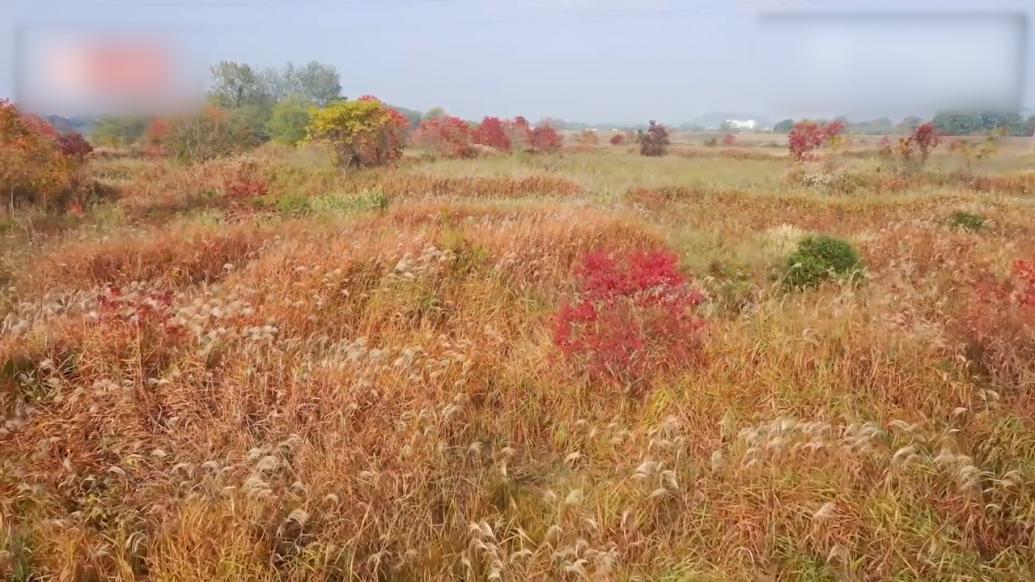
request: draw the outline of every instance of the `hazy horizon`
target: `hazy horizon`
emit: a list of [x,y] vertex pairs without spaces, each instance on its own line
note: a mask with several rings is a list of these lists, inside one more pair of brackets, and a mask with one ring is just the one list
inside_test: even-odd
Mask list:
[[[845,115],[854,120],[927,114],[965,104],[1029,111],[1033,106],[1033,80],[1026,73],[1035,51],[1027,36],[1032,9],[1021,2],[913,2],[907,7],[883,1],[632,2],[619,0],[505,3],[473,0],[357,2],[306,1],[293,3],[254,0],[122,2],[118,1],[7,0],[1,34],[13,58],[0,61],[0,95],[15,96],[19,57],[31,63],[41,43],[56,35],[139,34],[160,36],[176,48],[188,91],[200,95],[208,66],[222,60],[245,62],[259,69],[314,60],[334,65],[340,73],[344,96],[373,94],[392,104],[423,111],[436,106],[469,120],[488,115],[552,118],[591,124],[635,124],[650,119],[679,124],[713,112],[742,113],[774,121],[784,117]],[[33,94],[30,104],[63,114],[80,113],[63,95],[36,91],[40,68],[21,66],[22,94]]]

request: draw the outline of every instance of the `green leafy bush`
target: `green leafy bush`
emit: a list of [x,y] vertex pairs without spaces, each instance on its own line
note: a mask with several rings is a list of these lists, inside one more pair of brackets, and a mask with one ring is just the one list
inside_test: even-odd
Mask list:
[[804,238],[800,241],[795,252],[788,257],[788,269],[784,282],[787,287],[800,288],[818,285],[824,281],[835,278],[852,277],[858,274],[862,267],[859,255],[852,245],[845,241],[826,236],[815,235]]
[[975,232],[979,231],[984,227],[987,220],[983,215],[970,213],[963,211],[956,211],[950,218],[950,226],[971,232]]

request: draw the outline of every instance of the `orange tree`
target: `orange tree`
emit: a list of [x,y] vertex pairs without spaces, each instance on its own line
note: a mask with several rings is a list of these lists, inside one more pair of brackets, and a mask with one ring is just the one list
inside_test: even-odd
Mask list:
[[73,158],[63,156],[55,140],[58,134],[53,128],[38,118],[30,118],[22,115],[15,106],[6,100],[0,100],[0,182],[6,189],[8,210],[12,213],[19,199],[32,201],[39,197],[45,205],[48,197],[69,187],[73,173]]
[[357,166],[363,167],[388,164],[400,158],[409,123],[403,115],[372,96],[366,96],[357,100],[349,101],[343,100],[334,102],[323,108],[315,108],[310,111],[310,119],[307,129],[307,141],[327,141],[334,149],[339,165],[344,167]]

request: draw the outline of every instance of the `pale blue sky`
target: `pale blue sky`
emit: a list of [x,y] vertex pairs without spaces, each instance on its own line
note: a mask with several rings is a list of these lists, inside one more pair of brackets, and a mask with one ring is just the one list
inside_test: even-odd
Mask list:
[[[1018,36],[1017,19],[997,19],[996,15],[1033,16],[1032,3],[1007,0],[870,1],[780,0],[539,0],[182,0],[0,0],[0,94],[14,95],[15,31],[86,30],[96,27],[115,30],[162,30],[184,48],[195,70],[222,59],[243,61],[260,67],[317,60],[335,65],[341,74],[344,95],[374,94],[389,102],[422,110],[437,105],[464,117],[524,115],[533,119],[549,116],[588,122],[640,122],[651,117],[674,124],[714,110],[768,115],[899,115],[952,105],[954,99],[1008,99],[1014,96],[1022,52],[1029,70],[1035,62],[1035,44]],[[759,17],[764,13],[834,15],[834,22]],[[1022,103],[1031,106],[1035,98],[1033,79],[1028,75],[1020,89]],[[887,15],[910,14],[901,22]]]

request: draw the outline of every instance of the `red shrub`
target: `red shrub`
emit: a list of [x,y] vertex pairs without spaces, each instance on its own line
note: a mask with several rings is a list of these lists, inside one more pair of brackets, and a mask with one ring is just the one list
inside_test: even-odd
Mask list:
[[693,312],[705,298],[678,269],[676,255],[662,250],[641,250],[618,255],[602,251],[587,254],[577,272],[579,295],[575,304],[564,303],[556,317],[554,329],[554,341],[565,357],[595,380],[605,380],[633,386],[642,383],[649,372],[676,369],[699,359],[704,322]]
[[609,141],[612,145],[619,146],[625,144],[625,138],[624,134],[619,133],[612,136]]
[[505,130],[503,122],[495,117],[485,117],[473,133],[473,139],[474,143],[491,147],[502,152],[509,152],[511,148],[510,140]]
[[933,123],[929,122],[920,125],[915,129],[909,137],[900,140],[900,155],[907,161],[911,159],[914,149],[919,152],[920,158],[919,163],[922,165],[926,162],[932,150],[936,148],[942,141],[942,134]]
[[559,151],[562,145],[562,138],[558,132],[550,125],[545,123],[536,127],[532,133],[529,151],[537,153],[553,153]]
[[63,156],[74,158],[78,160],[83,160],[87,155],[93,151],[92,145],[77,132],[72,132],[60,136],[57,141],[59,148]]
[[443,117],[423,120],[414,137],[414,141],[419,145],[428,149],[438,155],[454,158],[461,158],[472,157],[476,154],[472,144],[472,132],[467,122],[455,117]]
[[788,146],[792,157],[796,160],[803,161],[813,159],[815,150],[827,145],[836,144],[844,130],[845,126],[843,121],[835,121],[823,124],[807,120],[796,122],[788,136]]
[[664,156],[667,152],[670,141],[667,130],[663,125],[650,119],[648,128],[646,132],[640,132],[638,138],[641,148],[641,155],[653,157],[657,157]]
[[269,190],[269,186],[258,164],[253,162],[247,162],[237,166],[229,179],[225,180],[224,187],[224,194],[232,199],[245,200],[266,195]]
[[723,145],[728,147],[736,145],[736,136],[730,133],[726,133],[723,138]]
[[1013,270],[1014,275],[1018,283],[1018,303],[1023,306],[1035,308],[1035,257],[1031,260],[1018,260],[1014,263]]
[[145,131],[143,142],[144,142],[143,149],[146,156],[153,157],[164,157],[166,153],[165,144],[170,132],[170,127],[169,122],[161,119],[155,118],[149,124]]
[[976,364],[977,370],[997,380],[1005,386],[1035,385],[1035,259],[1015,261],[1010,279],[1003,281],[989,275],[976,282],[968,302],[949,326],[962,338],[969,359]]

